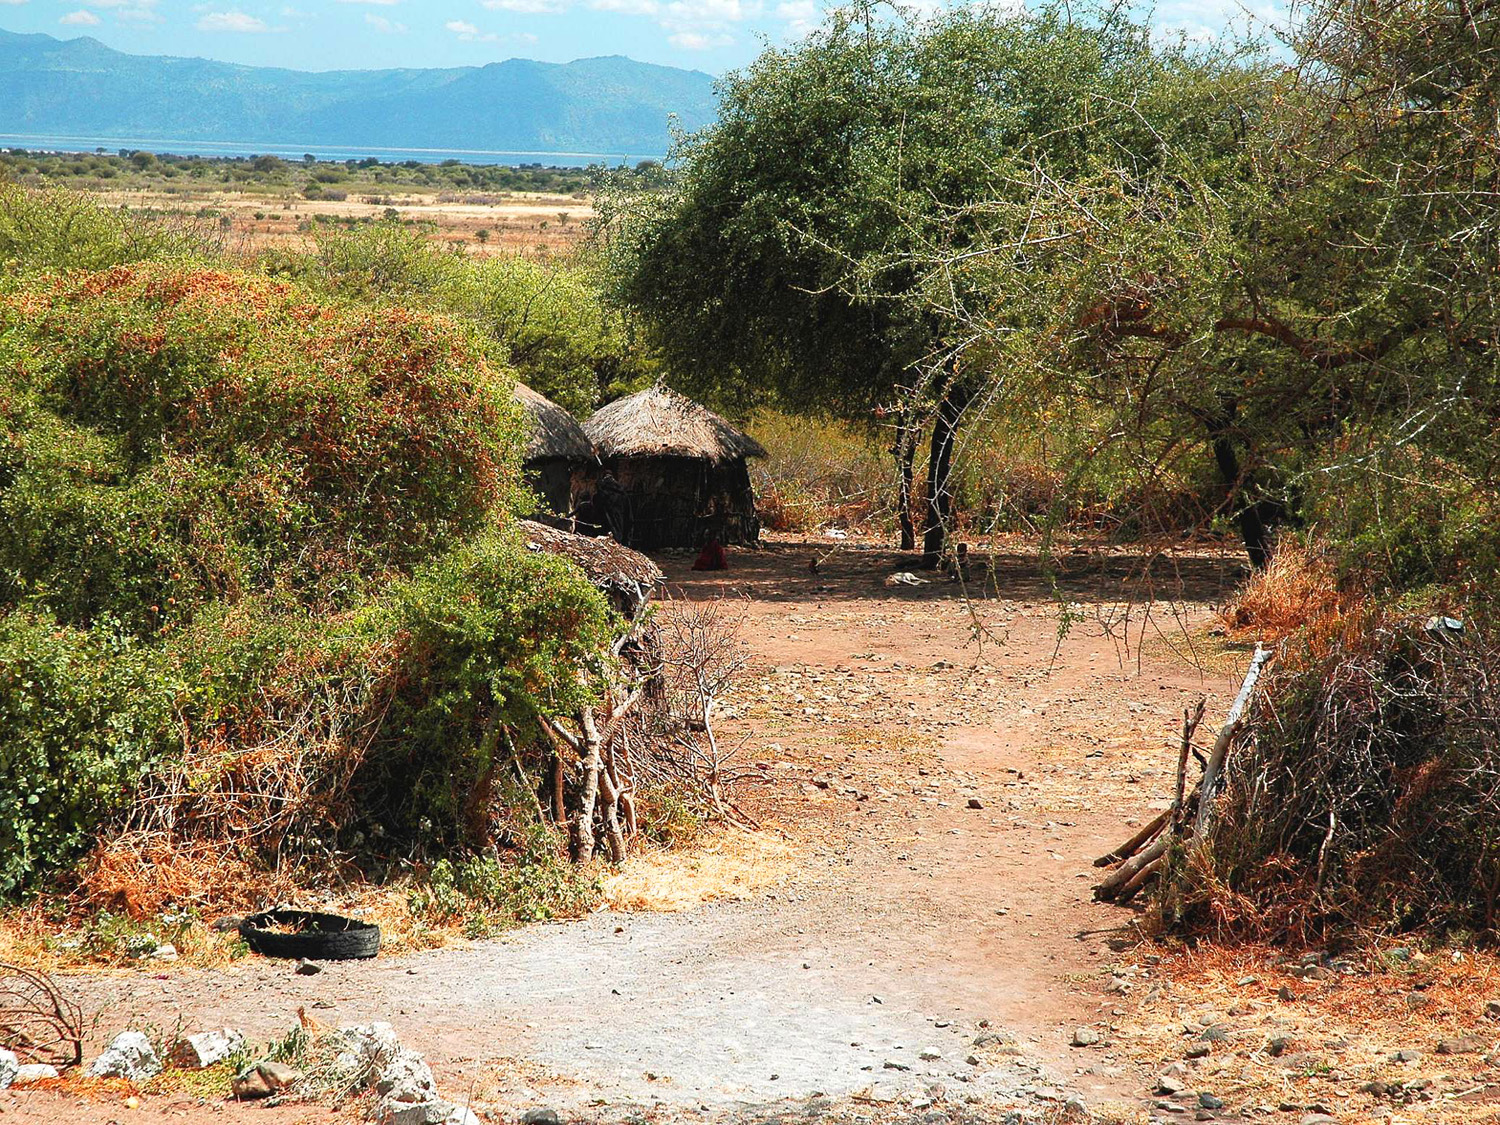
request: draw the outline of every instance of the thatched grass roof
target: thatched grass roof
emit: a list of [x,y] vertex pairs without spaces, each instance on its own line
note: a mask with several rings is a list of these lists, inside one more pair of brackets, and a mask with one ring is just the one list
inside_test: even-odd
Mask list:
[[594,448],[581,425],[567,410],[519,382],[515,386],[515,396],[531,417],[534,429],[525,454],[526,461],[548,458],[559,458],[571,460],[596,460]]
[[632,616],[664,577],[663,573],[649,557],[620,544],[610,537],[589,537],[531,520],[520,520],[519,525],[526,549],[564,556],[580,567],[594,585],[619,598],[623,611]]
[[744,457],[767,457],[766,449],[718,415],[663,386],[658,385],[604,406],[592,415],[583,429],[601,458],[627,456],[670,456],[700,458],[719,464]]

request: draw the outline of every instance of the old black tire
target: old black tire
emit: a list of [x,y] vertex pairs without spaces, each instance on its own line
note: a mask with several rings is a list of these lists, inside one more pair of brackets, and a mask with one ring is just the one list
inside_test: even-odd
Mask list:
[[[337,915],[292,909],[277,909],[249,916],[239,926],[239,933],[253,952],[273,958],[319,960],[344,960],[373,958],[379,951],[381,930],[374,924]],[[292,933],[274,932],[269,927],[277,924],[297,926],[300,930]]]

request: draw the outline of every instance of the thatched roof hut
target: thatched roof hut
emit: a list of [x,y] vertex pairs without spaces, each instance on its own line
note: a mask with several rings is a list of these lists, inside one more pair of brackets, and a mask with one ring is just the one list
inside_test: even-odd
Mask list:
[[764,457],[768,454],[759,443],[701,405],[659,384],[604,406],[594,413],[583,429],[587,438],[592,441],[602,459],[621,457],[683,457],[707,460],[717,464],[750,457]]
[[607,526],[623,542],[639,548],[696,547],[713,538],[724,544],[755,542],[760,535],[746,458],[768,456],[759,443],[704,407],[659,384],[600,408],[583,427],[605,468],[595,495]]
[[596,538],[581,535],[532,520],[521,520],[519,524],[526,549],[566,557],[580,567],[594,585],[603,591],[617,609],[628,618],[635,618],[664,576],[662,572],[649,558],[606,537]]
[[567,410],[519,382],[515,386],[514,395],[529,415],[532,431],[523,462],[528,482],[543,498],[547,507],[558,515],[565,515],[572,510],[575,496],[579,488],[586,484],[598,462],[591,442],[578,422]]

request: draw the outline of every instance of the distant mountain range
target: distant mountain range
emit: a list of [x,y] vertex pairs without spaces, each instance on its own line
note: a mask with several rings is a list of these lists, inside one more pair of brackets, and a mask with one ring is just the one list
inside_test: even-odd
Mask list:
[[87,37],[63,41],[47,35],[0,32],[0,133],[149,141],[221,142],[248,145],[386,149],[390,148],[663,155],[669,144],[668,116],[675,113],[684,127],[694,130],[712,120],[716,105],[712,76],[699,72],[641,63],[619,56],[582,59],[562,65],[515,59],[479,67],[313,72],[235,65],[200,59],[125,54]]

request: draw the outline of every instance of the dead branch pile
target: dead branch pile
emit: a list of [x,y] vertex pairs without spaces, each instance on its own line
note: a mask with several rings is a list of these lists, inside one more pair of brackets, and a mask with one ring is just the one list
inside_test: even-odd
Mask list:
[[45,1063],[60,1067],[76,1066],[82,1063],[82,1017],[79,1007],[65,996],[50,976],[13,965],[0,963],[0,1049],[10,1050],[29,1062]]
[[671,790],[701,804],[710,816],[744,819],[728,796],[728,787],[739,776],[729,767],[736,748],[725,745],[716,728],[715,708],[744,667],[747,655],[739,635],[743,618],[726,611],[721,603],[665,602],[645,624],[641,633],[621,642],[622,670],[619,679],[607,686],[599,705],[581,707],[570,716],[542,720],[542,729],[554,747],[550,818],[568,829],[573,858],[588,863],[602,839],[610,861],[619,862],[627,855],[629,839],[642,829],[637,802],[641,789]]
[[338,862],[332,845],[337,826],[349,821],[353,806],[351,787],[390,702],[394,663],[392,645],[367,648],[358,661],[344,662],[312,692],[300,693],[277,683],[268,686],[257,701],[253,719],[227,733],[213,729],[203,738],[185,740],[182,756],[167,761],[142,780],[138,792],[116,828],[102,836],[80,870],[79,890],[86,901],[142,918],[171,906],[210,906],[217,910],[249,910],[290,895],[295,871],[306,865],[325,870]]
[[1124,901],[1155,876],[1162,921],[1173,928],[1225,938],[1319,943],[1354,928],[1423,929],[1493,938],[1500,927],[1500,649],[1493,606],[1470,606],[1464,621],[1412,619],[1371,608],[1342,618],[1336,629],[1304,630],[1280,646],[1277,659],[1236,724],[1210,754],[1192,820],[1175,808],[1105,861],[1125,861],[1099,885],[1100,898]]
[[1196,753],[1192,741],[1205,712],[1206,700],[1200,700],[1195,709],[1184,710],[1173,803],[1118,848],[1094,861],[1096,867],[1114,866],[1114,870],[1093,888],[1096,900],[1127,903],[1160,875],[1174,850],[1184,845],[1195,846],[1204,839],[1211,828],[1215,800],[1222,789],[1226,759],[1245,709],[1271,651],[1258,645],[1242,686],[1208,756],[1200,759],[1204,772],[1190,794],[1185,791],[1189,757]]

